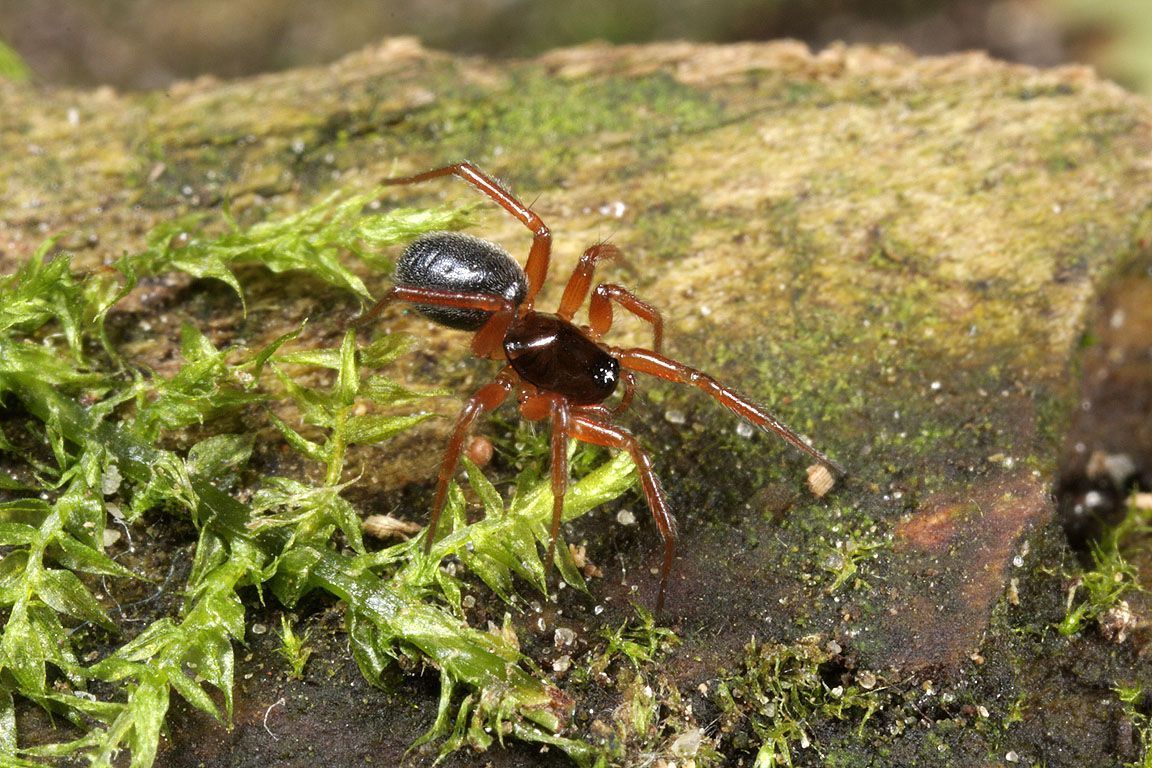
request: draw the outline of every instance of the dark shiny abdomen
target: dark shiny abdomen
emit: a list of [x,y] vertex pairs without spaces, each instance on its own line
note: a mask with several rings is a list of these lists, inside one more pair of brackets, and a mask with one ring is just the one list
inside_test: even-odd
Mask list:
[[[495,244],[465,234],[450,232],[435,232],[420,237],[409,245],[397,261],[394,274],[394,283],[403,287],[426,288],[501,296],[518,305],[527,294],[527,280],[522,268],[509,254]],[[478,330],[492,314],[482,310],[452,308],[413,304],[416,309],[437,323],[462,330]]]
[[574,325],[554,315],[531,312],[510,326],[504,340],[505,353],[515,371],[527,382],[543,390],[565,396],[572,405],[590,405],[602,402],[614,392],[619,380],[619,363]]

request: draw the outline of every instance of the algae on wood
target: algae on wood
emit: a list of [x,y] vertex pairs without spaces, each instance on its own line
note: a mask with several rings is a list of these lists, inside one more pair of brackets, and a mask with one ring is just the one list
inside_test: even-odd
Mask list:
[[[971,55],[919,60],[900,50],[833,47],[815,56],[799,45],[579,47],[525,62],[497,63],[435,55],[408,41],[393,41],[326,67],[227,83],[199,79],[159,94],[47,92],[1,82],[0,268],[9,273],[51,235],[87,270],[143,247],[148,232],[191,213],[206,232],[300,209],[334,190],[367,191],[381,178],[467,158],[504,179],[551,225],[556,243],[548,307],[584,246],[609,237],[627,257],[604,278],[625,283],[666,312],[668,352],[752,395],[851,469],[849,477],[822,500],[805,492],[803,462],[781,443],[742,431],[730,415],[697,394],[647,382],[627,423],[650,449],[681,523],[681,546],[664,619],[682,640],[659,664],[567,686],[578,713],[565,736],[610,750],[624,763],[640,752],[707,761],[713,750],[748,762],[764,742],[748,690],[770,691],[765,664],[811,664],[826,689],[895,691],[834,712],[831,698],[806,712],[802,730],[823,755],[791,745],[799,764],[981,764],[1013,750],[1026,762],[1066,765],[1129,759],[1113,745],[1112,687],[1152,684],[1138,666],[1114,662],[1103,637],[1054,638],[1064,595],[1059,572],[1074,566],[1051,519],[1050,486],[1062,425],[1072,403],[1076,343],[1098,286],[1152,232],[1152,109],[1081,69],[1040,72]],[[223,284],[177,277],[149,284],[108,320],[114,339],[138,365],[171,368],[182,322],[211,330],[216,343],[263,344],[310,318],[307,339],[336,340],[356,306],[353,295],[312,280],[286,283],[255,269],[243,275],[248,314]],[[579,669],[605,649],[599,633],[631,616],[628,600],[652,603],[660,551],[639,497],[628,503],[642,525],[622,529],[611,507],[569,532],[606,577],[512,618],[526,650],[548,671],[563,654]],[[406,694],[324,690],[322,714],[298,697],[283,715],[276,751],[305,748],[338,763],[362,750],[389,765],[432,722],[436,694],[408,679]],[[363,473],[350,495],[364,514],[386,501],[422,521],[447,420],[395,446],[349,450],[347,480]],[[418,335],[420,355],[405,362],[410,379],[464,393],[489,373],[468,359],[466,341],[396,310],[381,325]],[[269,745],[259,717],[295,683],[274,680],[239,691],[233,747],[255,750]],[[447,183],[397,191],[384,206],[475,201],[463,185]],[[169,764],[227,764],[228,755],[198,753],[194,727],[172,729]],[[497,209],[482,214],[477,231],[523,253],[529,235]],[[503,607],[476,588],[473,618],[501,618]],[[611,340],[642,344],[645,329],[622,318]],[[475,759],[512,765],[530,758],[514,747]],[[1080,721],[1075,742],[1051,732],[1050,722]],[[1059,682],[1045,667],[1096,663]],[[362,686],[346,666],[331,679],[311,684]],[[342,743],[328,734],[351,723],[367,731]],[[557,627],[575,632],[576,645],[554,648]],[[1019,604],[1001,599],[1010,578],[1019,582]],[[362,273],[370,291],[379,292],[387,276]],[[489,434],[508,444],[511,418]]]

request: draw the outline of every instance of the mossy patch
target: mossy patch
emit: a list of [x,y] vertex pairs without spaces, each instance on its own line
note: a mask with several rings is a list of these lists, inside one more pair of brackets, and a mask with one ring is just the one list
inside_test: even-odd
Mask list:
[[[1075,566],[1044,519],[1056,435],[1071,398],[1070,366],[1091,292],[1148,230],[1147,108],[1080,74],[1034,72],[967,57],[920,61],[900,52],[834,48],[817,57],[791,47],[594,49],[499,65],[447,59],[396,42],[322,70],[223,84],[183,84],[166,97],[0,91],[10,121],[0,141],[10,172],[0,246],[7,264],[23,263],[48,231],[76,250],[71,271],[96,277],[80,289],[55,265],[53,302],[31,303],[6,333],[28,335],[19,363],[113,424],[130,418],[176,480],[205,470],[238,495],[263,476],[278,476],[222,519],[258,521],[258,533],[214,529],[210,512],[185,515],[185,547],[209,529],[197,580],[226,565],[242,585],[281,572],[264,599],[300,597],[309,586],[348,600],[356,659],[374,680],[431,659],[449,671],[460,612],[492,631],[470,632],[535,704],[512,712],[476,679],[446,673],[443,699],[429,685],[418,709],[450,746],[494,747],[501,738],[535,741],[588,764],[639,756],[706,763],[787,754],[798,764],[982,764],[1011,752],[1039,761],[1050,717],[1083,716],[1096,755],[1107,749],[1113,710],[1117,685],[1147,686],[1115,657],[1089,617],[1069,639],[1056,632]],[[738,432],[736,419],[701,394],[646,382],[628,422],[652,454],[683,530],[666,619],[682,640],[630,658],[608,651],[627,640],[646,650],[657,628],[635,618],[628,601],[654,594],[659,541],[634,491],[570,527],[591,583],[539,598],[538,525],[509,533],[506,511],[546,515],[541,434],[496,421],[497,460],[452,500],[451,570],[419,569],[412,544],[360,553],[349,506],[401,507],[423,520],[429,478],[445,426],[432,420],[379,445],[361,445],[407,408],[417,381],[463,393],[485,366],[467,361],[466,341],[399,312],[381,325],[419,334],[410,356],[395,359],[395,387],[373,379],[343,331],[358,302],[385,280],[387,242],[356,249],[369,217],[435,210],[438,196],[474,200],[462,186],[377,190],[378,178],[464,158],[478,161],[536,204],[557,235],[551,300],[580,249],[610,234],[628,258],[603,277],[628,284],[667,313],[669,352],[751,395],[850,469],[822,499],[808,493],[801,459],[771,436]],[[76,447],[79,433],[14,400],[62,404],[36,388],[12,395],[3,434],[13,493],[25,496],[69,466],[93,498],[114,478]],[[133,515],[162,499],[172,515],[191,506],[187,487],[119,466]],[[726,709],[717,694],[720,678],[753,694],[787,688],[803,725],[780,737],[759,694]],[[385,578],[403,572],[418,594],[392,595],[420,622],[421,637],[395,633],[394,614],[362,610]],[[194,680],[149,678],[144,693],[162,698],[165,687],[224,713],[220,669]],[[70,622],[116,616],[53,574],[40,584]],[[117,296],[111,268],[136,264],[139,280],[99,332],[98,311]],[[528,239],[524,229],[491,206],[476,234]],[[629,485],[628,463],[616,459],[593,482],[606,500]],[[39,663],[69,686],[89,668],[80,657]],[[16,526],[12,547],[55,555],[64,548]],[[584,683],[566,671],[605,657],[604,678]],[[164,631],[171,661],[192,630],[175,621]],[[644,329],[622,320],[608,341],[642,341]],[[98,667],[102,675],[145,679],[136,663]],[[204,605],[235,612],[235,590],[222,588]],[[333,219],[331,192],[359,201]],[[419,399],[420,409],[449,414],[455,402]],[[396,721],[413,742],[418,718],[409,710]],[[562,735],[555,732],[571,696],[579,704]],[[51,509],[72,511],[60,489],[48,492]],[[39,603],[28,619],[58,632]],[[593,452],[573,462],[592,471],[603,459]],[[409,219],[409,234],[444,222]],[[40,682],[31,662],[19,669],[27,684]],[[259,547],[285,537],[309,547]],[[870,688],[862,672],[890,668]],[[225,642],[235,622],[211,627]]]

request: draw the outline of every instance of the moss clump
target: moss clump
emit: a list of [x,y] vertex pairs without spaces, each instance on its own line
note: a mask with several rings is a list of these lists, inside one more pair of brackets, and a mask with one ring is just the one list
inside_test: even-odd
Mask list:
[[9,46],[0,40],[0,78],[15,81],[23,81],[29,79],[30,71],[23,59]]
[[720,679],[715,695],[721,711],[720,730],[735,751],[755,753],[754,764],[759,768],[774,768],[793,765],[793,756],[797,749],[821,748],[814,744],[813,729],[830,721],[852,720],[862,732],[870,717],[888,703],[890,694],[878,686],[879,680],[875,674],[861,670],[849,672],[838,665],[838,647],[812,635],[793,645],[751,642],[746,646],[743,670]]
[[1134,496],[1125,517],[1119,524],[1108,530],[1100,541],[1093,543],[1091,550],[1091,566],[1076,574],[1067,591],[1066,614],[1057,626],[1062,635],[1074,635],[1096,626],[1112,638],[1124,639],[1140,622],[1132,613],[1125,598],[1146,590],[1148,578],[1130,558],[1134,556],[1144,561],[1142,554],[1152,535],[1152,511],[1137,504]]
[[[22,698],[70,720],[80,735],[63,743],[24,744],[11,715],[0,720],[0,747],[13,765],[72,755],[108,767],[125,750],[134,768],[154,763],[172,694],[224,722],[233,714],[233,645],[245,638],[245,586],[270,591],[289,609],[315,589],[346,601],[352,650],[365,675],[377,682],[393,658],[406,657],[437,666],[444,682],[440,721],[459,711],[446,748],[486,745],[507,726],[520,737],[558,743],[553,736],[569,716],[564,694],[526,669],[514,635],[475,630],[460,619],[460,583],[436,565],[453,554],[508,600],[514,575],[546,589],[539,542],[546,541],[551,502],[547,482],[527,483],[508,508],[473,466],[468,473],[490,516],[468,525],[457,489],[448,515],[457,529],[437,543],[430,560],[411,541],[369,553],[361,536],[359,514],[347,497],[346,453],[351,447],[385,442],[429,417],[417,407],[431,393],[414,391],[367,369],[385,366],[403,354],[406,344],[387,334],[360,349],[351,330],[330,347],[303,347],[298,328],[256,349],[220,347],[191,323],[180,329],[182,362],[167,376],[137,369],[102,323],[139,282],[176,270],[225,282],[243,299],[237,264],[261,264],[274,273],[304,273],[363,298],[368,291],[341,260],[350,252],[368,257],[380,246],[462,221],[457,212],[364,212],[373,195],[328,198],[301,213],[216,237],[198,236],[182,224],[153,233],[150,247],[83,279],[71,272],[68,257],[46,246],[16,274],[1,279],[6,300],[0,311],[0,389],[6,413],[0,446],[13,472],[2,482],[9,499],[0,503],[0,604],[6,613],[0,644],[0,668],[6,673],[0,703],[9,715]],[[112,557],[109,533],[167,519],[189,521],[197,534],[182,603],[152,615],[142,628],[106,611],[103,602],[123,603],[123,581],[141,576]],[[619,457],[574,482],[566,514],[573,518],[631,487],[632,465]],[[320,482],[263,472],[254,461],[253,422],[319,468]],[[299,676],[309,653],[286,623],[281,652]],[[201,434],[185,453],[163,446],[188,430]],[[564,547],[559,569],[574,585],[582,582]],[[245,434],[215,431],[240,415],[250,426]]]

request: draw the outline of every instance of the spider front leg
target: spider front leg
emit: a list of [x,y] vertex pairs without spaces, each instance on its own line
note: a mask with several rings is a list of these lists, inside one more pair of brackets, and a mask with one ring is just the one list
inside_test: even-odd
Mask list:
[[583,304],[590,287],[595,268],[600,261],[618,258],[621,252],[616,246],[606,243],[600,243],[587,248],[583,253],[566,286],[556,314],[566,320],[571,321],[575,313]]
[[499,350],[504,333],[517,307],[508,299],[498,295],[409,286],[394,286],[368,311],[353,321],[353,325],[360,326],[375,318],[393,301],[406,301],[414,304],[448,308],[481,310],[491,313],[489,320],[481,327],[473,338],[472,347],[477,357],[489,357]]
[[704,391],[729,410],[761,429],[772,432],[824,465],[842,475],[847,471],[839,464],[808,444],[798,435],[761,406],[743,395],[720,383],[712,377],[698,370],[654,352],[642,349],[614,350],[614,355],[624,368],[680,383],[690,384]]
[[434,541],[439,519],[444,507],[449,486],[464,448],[464,442],[473,424],[480,415],[497,407],[505,400],[513,387],[514,375],[510,368],[506,368],[498,374],[496,379],[483,387],[473,394],[459,414],[440,469],[431,517],[428,524],[424,548],[425,554],[429,554]]
[[412,184],[446,176],[455,176],[467,182],[480,192],[498,204],[530,230],[533,234],[533,241],[525,267],[529,287],[523,305],[531,309],[535,297],[545,281],[549,267],[551,247],[551,232],[543,221],[530,207],[526,206],[496,181],[469,162],[463,162],[409,176],[386,179],[381,183],[389,185]]
[[653,350],[659,352],[662,347],[663,329],[663,321],[659,311],[655,307],[640,299],[628,290],[616,284],[602,283],[594,291],[589,307],[589,320],[594,338],[601,338],[611,327],[613,319],[611,301],[615,301],[637,317],[651,324],[653,332]]
[[649,457],[643,450],[634,436],[625,429],[601,422],[577,411],[571,417],[571,436],[580,441],[628,452],[637,468],[645,498],[664,542],[664,556],[661,572],[660,589],[656,607],[657,615],[662,611],[671,566],[675,556],[677,536],[676,521],[669,510],[659,481]]
[[[609,283],[602,283],[595,288],[589,307],[589,320],[594,338],[600,339],[612,325],[612,312],[611,301],[615,301],[641,319],[651,324],[653,328],[653,348],[658,351],[662,348],[663,322],[659,310],[641,299],[624,287]],[[566,287],[556,314],[566,320],[571,321],[575,313],[583,303],[588,293],[596,266],[601,260],[618,258],[622,252],[615,246],[604,242],[590,247],[583,253]]]
[[515,305],[507,299],[498,295],[444,290],[431,288],[404,286],[394,286],[366,313],[355,319],[354,325],[362,325],[375,318],[393,301],[406,301],[411,303],[462,309],[476,309],[494,313],[515,311]]

